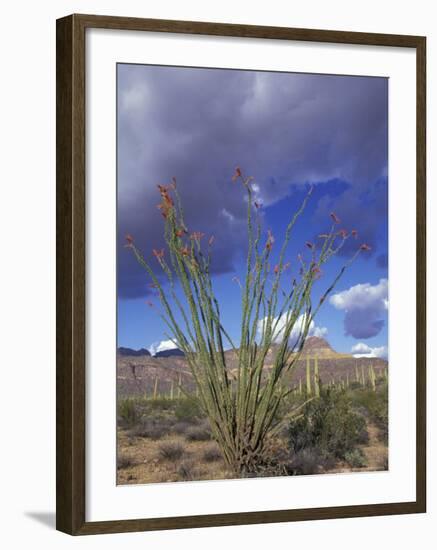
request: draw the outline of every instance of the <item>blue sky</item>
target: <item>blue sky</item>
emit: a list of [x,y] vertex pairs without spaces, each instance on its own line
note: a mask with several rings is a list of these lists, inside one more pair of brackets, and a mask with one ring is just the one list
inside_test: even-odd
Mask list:
[[387,217],[387,103],[388,81],[378,78],[128,65],[118,65],[118,345],[136,348],[150,346],[166,340],[165,329],[154,308],[147,306],[146,301],[151,299],[147,276],[123,245],[126,233],[133,235],[138,246],[153,265],[152,249],[163,247],[163,223],[156,206],[159,201],[156,185],[176,177],[190,229],[214,236],[214,286],[222,308],[224,324],[237,340],[240,322],[240,288],[232,279],[236,276],[242,278],[246,239],[244,190],[230,181],[236,165],[255,178],[258,199],[262,204],[263,231],[272,230],[278,244],[290,217],[301,202],[309,184],[315,185],[310,202],[295,228],[287,256],[294,266],[298,253],[305,250],[304,243],[330,228],[330,212],[334,210],[341,220],[341,227],[358,230],[358,240],[349,239],[343,253],[326,267],[314,291],[320,294],[362,241],[368,243],[373,250],[360,256],[340,282],[331,301],[324,304],[315,322],[314,335],[323,335],[337,351],[386,355],[387,337],[388,222]]

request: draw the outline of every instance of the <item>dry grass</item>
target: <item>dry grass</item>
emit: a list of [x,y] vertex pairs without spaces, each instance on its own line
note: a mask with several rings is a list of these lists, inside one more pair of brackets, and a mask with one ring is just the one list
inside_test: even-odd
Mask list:
[[[128,451],[131,461],[131,465],[117,471],[117,483],[121,485],[126,484],[136,484],[157,483],[190,480],[205,480],[228,479],[233,477],[222,459],[208,462],[204,458],[205,452],[209,452],[212,445],[211,441],[187,441],[183,435],[164,436],[160,441],[142,437],[130,438],[125,430],[118,430],[118,444],[119,454]],[[160,446],[166,442],[178,443],[182,446],[184,451],[181,458],[173,461],[164,460],[160,457],[159,450]]]
[[172,440],[161,443],[158,448],[158,453],[159,457],[165,460],[174,461],[179,460],[184,454],[184,446],[178,441],[173,441]]

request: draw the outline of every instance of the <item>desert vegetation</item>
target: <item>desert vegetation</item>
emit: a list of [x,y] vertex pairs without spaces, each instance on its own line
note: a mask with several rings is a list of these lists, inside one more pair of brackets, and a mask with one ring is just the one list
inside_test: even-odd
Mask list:
[[[379,371],[375,378],[365,374],[364,380],[353,380],[354,368],[351,364],[351,376],[349,381],[339,379],[310,387],[297,383],[282,401],[276,413],[281,422],[282,429],[268,435],[264,443],[268,459],[254,472],[246,472],[245,476],[305,475],[388,469],[388,391],[385,371]],[[222,450],[216,441],[208,419],[197,396],[193,394],[180,396],[121,398],[118,403],[118,445],[117,478],[119,484],[242,478],[227,462]],[[314,369],[309,373],[314,382]]]
[[[272,454],[271,445],[288,422],[309,414],[307,407],[312,399],[322,400],[316,361],[313,376],[308,364],[304,390],[299,386],[299,395],[283,381],[298,362],[311,325],[316,315],[342,276],[361,252],[370,249],[366,243],[357,244],[354,254],[347,260],[321,295],[313,299],[313,285],[321,276],[323,266],[342,249],[347,239],[357,237],[357,231],[339,228],[340,221],[333,211],[326,233],[318,235],[318,243],[304,242],[296,270],[285,258],[295,225],[304,211],[312,193],[311,187],[298,210],[290,218],[277,253],[273,255],[276,239],[270,230],[264,235],[259,208],[252,186],[253,177],[245,177],[238,166],[231,180],[245,187],[247,203],[247,256],[245,280],[237,281],[241,288],[241,334],[237,345],[226,330],[221,319],[221,306],[215,294],[210,269],[214,238],[188,229],[175,178],[169,186],[158,185],[161,201],[158,206],[164,219],[165,249],[153,250],[160,272],[147,262],[130,234],[126,238],[128,246],[149,276],[160,303],[159,313],[168,330],[167,335],[184,354],[196,388],[196,399],[202,415],[207,419],[211,436],[220,449],[226,467],[234,477],[257,475],[273,471],[279,466]],[[236,376],[230,376],[225,351],[231,348],[237,358]],[[272,367],[266,373],[265,360],[274,343],[276,350]],[[204,441],[201,430],[191,428],[188,437],[194,442]],[[376,387],[376,377],[372,374],[373,386]],[[332,400],[334,393],[331,388],[328,392]],[[175,287],[182,289],[182,299]]]

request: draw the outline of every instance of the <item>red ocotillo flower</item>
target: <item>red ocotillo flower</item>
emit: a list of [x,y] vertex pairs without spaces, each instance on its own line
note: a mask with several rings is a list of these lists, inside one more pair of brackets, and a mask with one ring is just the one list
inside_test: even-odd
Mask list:
[[271,250],[275,241],[275,236],[274,238],[273,234],[270,229],[267,232],[267,239],[266,246],[267,250]]
[[357,238],[358,234],[357,230],[353,229],[351,232],[351,235],[355,238]]
[[279,266],[277,263],[274,268],[274,273],[277,274],[279,273]]
[[321,277],[322,272],[319,267],[319,266],[316,265],[312,267],[311,271],[315,277],[317,279]]
[[254,201],[254,205],[256,209],[260,209],[262,206],[262,204],[256,201]]
[[235,169],[234,175],[232,177],[232,181],[234,182],[240,177],[242,177],[242,174],[241,169],[238,165]]
[[330,215],[331,218],[335,224],[339,224],[341,221],[338,217],[334,212],[331,212]]
[[340,236],[344,239],[348,236],[348,233],[346,229],[342,229],[338,232]]
[[157,208],[161,210],[164,218],[167,218],[169,211],[173,208],[174,204],[173,200],[169,194],[168,191],[168,187],[158,184],[158,189],[162,198],[162,202],[158,205],[157,204]]
[[164,249],[159,250],[153,249],[153,255],[159,260],[161,260],[164,256]]
[[190,251],[188,247],[186,246],[182,248],[181,249],[181,253],[183,256],[187,256],[190,255]]
[[167,187],[163,185],[159,184],[157,184],[157,187],[161,195],[166,194],[167,192]]
[[174,175],[172,178],[172,183],[170,185],[172,189],[176,189],[177,183],[176,178]]
[[178,237],[182,237],[184,235],[185,231],[183,229],[179,229],[175,231],[175,235]]
[[131,247],[132,246],[134,241],[133,237],[129,234],[128,233],[125,237],[127,247]]
[[366,251],[370,251],[371,249],[371,248],[368,244],[364,243],[360,246],[360,250]]
[[273,234],[272,234],[271,230],[268,230],[268,236],[267,241],[265,246],[267,250],[271,250],[275,241]]

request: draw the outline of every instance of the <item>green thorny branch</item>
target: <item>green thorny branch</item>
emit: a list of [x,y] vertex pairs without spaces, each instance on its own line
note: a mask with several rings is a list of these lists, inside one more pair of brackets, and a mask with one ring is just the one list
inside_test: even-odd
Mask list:
[[[203,233],[197,232],[189,234],[175,180],[168,186],[158,186],[162,201],[158,206],[165,220],[165,238],[168,250],[152,250],[168,282],[165,286],[135,245],[132,237],[127,235],[127,245],[151,277],[163,309],[161,316],[168,328],[170,339],[184,352],[197,387],[201,406],[209,419],[213,435],[220,447],[227,462],[236,474],[243,475],[254,472],[266,462],[266,437],[275,431],[278,422],[276,416],[281,401],[290,391],[281,384],[282,376],[296,365],[314,317],[343,274],[362,250],[370,250],[364,243],[344,265],[315,306],[312,302],[313,283],[321,276],[321,267],[342,248],[349,236],[348,232],[336,229],[340,220],[331,212],[332,223],[329,233],[319,235],[321,246],[317,248],[312,242],[305,243],[312,256],[307,262],[299,255],[299,274],[294,279],[285,275],[290,266],[285,257],[295,223],[303,212],[311,195],[311,188],[287,226],[277,263],[272,270],[270,259],[275,239],[269,230],[266,242],[262,241],[261,220],[258,203],[254,200],[250,177],[244,178],[238,166],[232,179],[242,183],[247,193],[247,214],[248,248],[245,280],[242,289],[242,314],[240,344],[236,346],[222,324],[219,302],[214,294],[210,269],[211,253],[214,237],[210,238],[206,246],[202,246]],[[231,348],[238,361],[238,367],[236,376],[229,370],[225,348]],[[264,368],[266,358],[274,343],[277,349],[271,369]],[[176,291],[176,283],[180,284],[185,300],[181,301]],[[350,235],[357,237],[355,229]]]

